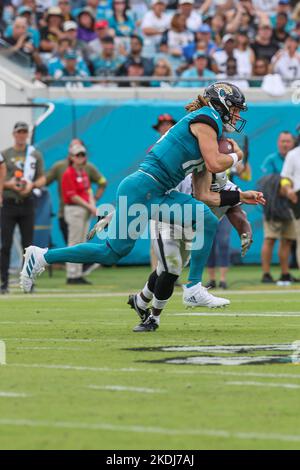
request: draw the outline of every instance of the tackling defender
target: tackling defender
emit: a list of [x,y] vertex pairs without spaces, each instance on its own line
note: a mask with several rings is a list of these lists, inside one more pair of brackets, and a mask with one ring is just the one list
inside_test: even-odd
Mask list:
[[[43,272],[48,264],[67,262],[78,263],[95,262],[106,265],[113,265],[130,252],[135,244],[136,238],[130,234],[129,228],[135,217],[126,213],[127,229],[127,237],[121,236],[119,224],[120,218],[119,199],[125,197],[129,208],[134,204],[144,205],[140,234],[144,230],[150,217],[166,223],[192,228],[196,234],[204,233],[203,249],[194,250],[192,263],[190,288],[198,284],[198,273],[206,264],[211,248],[218,221],[216,217],[206,205],[190,195],[170,190],[178,185],[189,174],[193,173],[193,184],[196,198],[199,184],[199,174],[205,167],[212,173],[224,172],[242,159],[243,153],[235,142],[232,154],[219,153],[218,142],[222,137],[223,127],[228,131],[241,131],[247,121],[239,116],[241,111],[246,111],[247,107],[244,95],[237,86],[224,82],[218,82],[205,89],[204,98],[200,96],[187,107],[188,113],[154,145],[137,172],[130,175],[122,181],[118,188],[116,210],[108,230],[107,238],[96,244],[86,243],[62,249],[41,249],[34,246],[27,248],[20,280],[23,292],[30,292],[35,277]],[[175,204],[182,208],[189,206],[191,216],[189,220],[184,220],[184,211],[178,214],[168,212],[167,219],[159,208],[164,205],[170,208]],[[236,205],[240,199],[240,194],[237,190],[228,197],[229,191],[220,191],[220,205]],[[203,224],[199,226],[197,218],[200,209],[203,215]],[[257,199],[257,194],[253,194],[253,199]],[[116,226],[117,232],[113,233]],[[152,210],[155,206],[156,212]]]
[[[153,230],[152,244],[158,260],[157,268],[151,274],[141,293],[129,296],[128,304],[135,310],[143,322],[134,328],[134,332],[154,331],[153,322],[149,322],[151,316],[159,317],[172,295],[175,283],[184,268],[189,262],[191,255],[191,248],[190,237],[186,238],[180,228],[159,223],[155,223]],[[219,207],[219,201],[215,194],[221,190],[234,191],[239,189],[228,178],[226,172],[211,176],[206,171],[202,178],[201,191],[198,187],[198,197],[210,207],[220,221],[226,215],[239,234],[241,239],[242,257],[246,254],[252,243],[252,229],[245,212],[241,209],[240,204],[233,207]],[[213,308],[221,307],[230,304],[229,300],[213,296],[201,283],[202,279],[202,273],[200,273],[199,283],[193,293],[184,286],[183,301],[186,306],[193,307],[197,306]],[[176,190],[189,194],[193,193],[191,176],[189,174]],[[250,199],[247,194],[243,193],[241,199],[247,203]],[[262,205],[265,200],[261,197],[259,201]],[[152,309],[148,308],[152,300]]]

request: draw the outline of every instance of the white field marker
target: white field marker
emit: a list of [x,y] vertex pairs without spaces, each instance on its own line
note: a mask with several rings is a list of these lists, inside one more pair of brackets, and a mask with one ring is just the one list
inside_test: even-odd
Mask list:
[[6,345],[4,341],[0,341],[0,365],[6,365]]
[[163,393],[167,392],[165,390],[148,388],[136,387],[132,387],[117,385],[107,385],[103,386],[91,385],[87,388],[94,390],[110,391],[123,392],[145,393],[151,394],[156,393]]
[[272,388],[296,389],[300,389],[300,385],[287,383],[273,383],[250,381],[233,381],[229,382],[224,382],[225,385],[242,386],[250,386]]

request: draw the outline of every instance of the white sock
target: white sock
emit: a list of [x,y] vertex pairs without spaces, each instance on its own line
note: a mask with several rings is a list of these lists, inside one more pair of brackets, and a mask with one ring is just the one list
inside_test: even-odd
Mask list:
[[153,298],[152,307],[158,310],[163,310],[167,304],[169,299],[165,300],[159,300],[154,296]]
[[149,306],[149,304],[143,300],[140,294],[137,294],[137,303],[138,307],[144,310],[146,310]]
[[148,287],[148,283],[146,283],[142,291],[143,295],[148,299],[151,301],[153,297],[154,293],[150,291]]

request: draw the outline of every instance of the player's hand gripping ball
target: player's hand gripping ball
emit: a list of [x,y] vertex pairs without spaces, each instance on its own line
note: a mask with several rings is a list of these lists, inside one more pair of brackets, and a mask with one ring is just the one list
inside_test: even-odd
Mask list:
[[234,152],[234,149],[232,144],[228,139],[222,138],[221,138],[219,142],[219,152],[225,154],[229,154]]

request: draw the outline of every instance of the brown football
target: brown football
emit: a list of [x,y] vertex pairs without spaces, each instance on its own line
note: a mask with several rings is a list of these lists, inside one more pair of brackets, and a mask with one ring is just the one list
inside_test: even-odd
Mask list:
[[228,154],[233,152],[233,146],[231,142],[224,138],[221,138],[219,142],[219,152],[224,154]]

